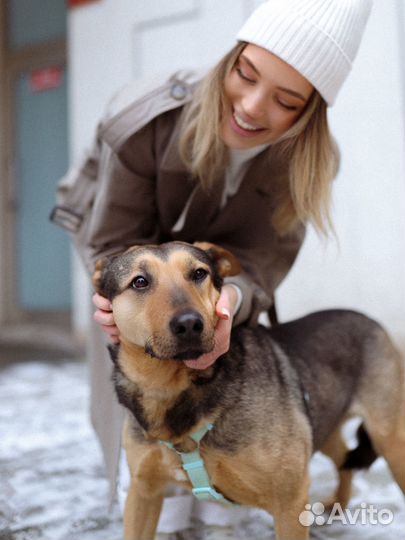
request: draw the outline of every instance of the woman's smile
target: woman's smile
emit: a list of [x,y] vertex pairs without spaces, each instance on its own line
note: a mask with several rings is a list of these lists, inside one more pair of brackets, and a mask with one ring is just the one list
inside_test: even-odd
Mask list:
[[257,136],[258,132],[262,132],[267,129],[255,123],[249,119],[244,115],[233,110],[232,115],[230,121],[232,129],[238,134],[242,136],[248,137]]

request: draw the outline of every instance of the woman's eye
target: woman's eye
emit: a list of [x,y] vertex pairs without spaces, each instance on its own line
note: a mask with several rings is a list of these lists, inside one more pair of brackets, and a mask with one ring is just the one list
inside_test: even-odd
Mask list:
[[236,71],[240,77],[242,79],[252,84],[255,82],[255,81],[251,79],[246,75],[244,73],[240,67],[236,67]]
[[147,279],[145,277],[141,276],[138,276],[134,278],[131,284],[131,287],[137,289],[143,289],[147,287],[148,287],[149,283]]
[[194,271],[192,278],[193,280],[198,282],[204,280],[205,278],[208,274],[207,270],[203,269],[204,268],[199,268]]
[[297,107],[295,106],[289,105],[279,100],[277,100],[277,101],[280,106],[286,110],[291,111],[296,111],[297,109]]

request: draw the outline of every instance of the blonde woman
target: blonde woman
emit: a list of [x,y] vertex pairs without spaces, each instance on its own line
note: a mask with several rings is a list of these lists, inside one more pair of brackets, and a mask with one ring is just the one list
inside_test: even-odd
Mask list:
[[[59,194],[61,205],[53,217],[72,231],[74,240],[90,271],[99,257],[120,252],[133,244],[158,243],[173,240],[214,242],[232,251],[240,260],[243,271],[241,275],[226,282],[217,306],[219,318],[215,349],[209,354],[185,361],[190,368],[204,370],[227,350],[232,325],[244,322],[255,324],[258,314],[271,306],[275,291],[290,269],[302,244],[308,222],[324,235],[331,229],[329,210],[331,185],[338,168],[338,154],[328,129],[327,112],[351,69],[371,7],[371,0],[268,0],[256,9],[237,35],[238,43],[216,67],[201,79],[189,73],[181,73],[153,88],[137,99],[128,98],[128,90],[118,97],[108,115],[100,124],[94,153],[62,183]],[[93,421],[101,439],[112,479],[118,461],[120,422],[109,381],[110,371],[109,363],[95,338],[92,342],[93,370]],[[109,300],[95,294],[95,319],[112,341],[120,342]]]

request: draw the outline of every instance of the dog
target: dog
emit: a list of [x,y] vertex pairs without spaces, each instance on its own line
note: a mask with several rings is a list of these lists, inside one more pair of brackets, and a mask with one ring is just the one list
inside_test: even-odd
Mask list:
[[[344,508],[349,502],[353,470],[371,465],[378,455],[383,456],[401,490],[405,491],[405,435],[404,370],[403,358],[381,326],[361,313],[344,310],[321,311],[272,328],[237,326],[232,331],[230,350],[206,370],[195,370],[186,366],[182,360],[195,358],[213,349],[217,319],[215,308],[224,278],[240,272],[239,263],[231,253],[215,245],[171,242],[157,246],[134,246],[121,255],[98,261],[93,278],[95,290],[112,301],[114,318],[120,331],[120,345],[109,346],[113,362],[113,379],[118,400],[128,410],[123,437],[131,478],[124,514],[124,535],[126,540],[149,540],[154,537],[166,487],[171,482],[193,488],[181,457],[197,451],[206,468],[211,488],[224,501],[263,508],[273,515],[277,540],[308,539],[309,530],[297,519],[308,501],[309,477],[308,467],[312,453],[318,449],[332,459],[338,469],[339,485],[329,504],[339,502]],[[352,416],[361,416],[363,421],[358,431],[359,447],[349,451],[341,434],[342,424]],[[210,425],[200,443],[194,435]]]

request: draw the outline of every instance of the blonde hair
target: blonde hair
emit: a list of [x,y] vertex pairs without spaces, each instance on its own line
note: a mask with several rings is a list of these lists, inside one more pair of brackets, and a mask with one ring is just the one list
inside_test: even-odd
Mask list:
[[[305,109],[298,120],[277,142],[272,144],[271,153],[288,162],[288,177],[278,188],[278,199],[271,220],[278,234],[286,234],[300,222],[311,222],[319,232],[326,235],[333,227],[330,215],[331,184],[338,171],[339,155],[329,130],[327,118],[327,105],[318,92],[314,91]],[[224,174],[228,159],[228,150],[221,138],[221,121],[226,102],[224,91],[224,79],[233,68],[246,43],[238,43],[211,71],[201,83],[192,101],[185,109],[183,114],[179,148],[182,159],[193,175],[199,179],[206,190],[210,191],[220,176]]]

